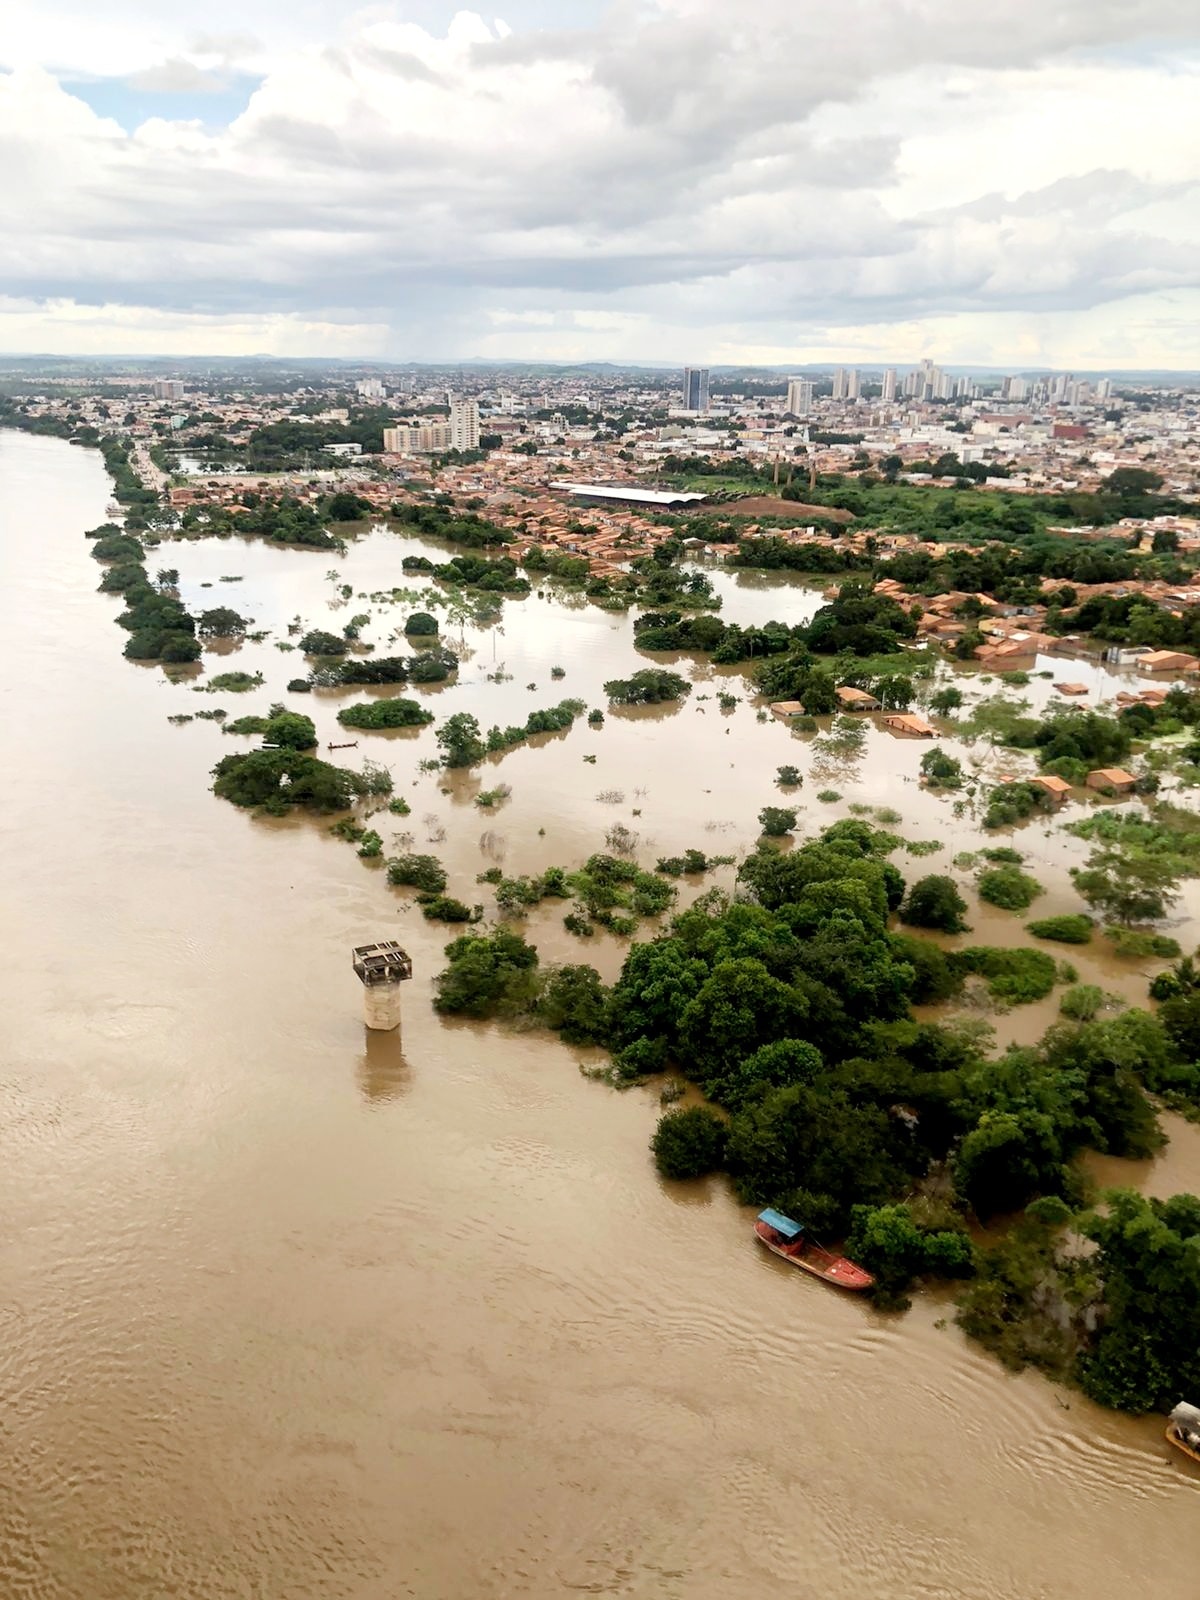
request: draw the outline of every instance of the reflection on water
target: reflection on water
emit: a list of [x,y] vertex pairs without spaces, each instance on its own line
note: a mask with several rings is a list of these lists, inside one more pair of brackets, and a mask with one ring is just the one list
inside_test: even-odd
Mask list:
[[[1169,1461],[1159,1425],[1105,1414],[1028,1374],[1012,1378],[947,1326],[944,1297],[887,1319],[772,1265],[724,1184],[662,1185],[647,1156],[657,1092],[612,1093],[580,1074],[597,1054],[487,1024],[441,1025],[429,1002],[449,930],[433,925],[314,819],[251,820],[208,794],[211,765],[240,744],[206,721],[170,728],[166,717],[218,705],[239,716],[286,698],[336,741],[342,695],[287,696],[301,657],[275,648],[293,616],[328,627],[330,557],[232,540],[164,546],[189,604],[233,604],[273,634],[238,651],[238,666],[267,677],[255,693],[205,697],[127,662],[81,530],[103,520],[109,489],[98,458],[52,440],[0,435],[0,595],[11,667],[2,684],[11,783],[0,822],[9,910],[0,984],[7,1047],[0,1073],[0,1387],[6,1460],[0,1479],[0,1594],[18,1599],[373,1600],[596,1594],[692,1600],[810,1595],[837,1600],[1192,1598],[1200,1479]],[[452,892],[473,902],[476,875],[500,856],[511,873],[580,862],[618,819],[639,833],[642,862],[690,847],[744,854],[782,762],[802,764],[801,827],[810,835],[853,803],[895,806],[902,837],[944,840],[940,863],[976,842],[972,823],[913,782],[922,750],[874,732],[837,806],[817,801],[804,743],[745,703],[723,720],[691,698],[667,716],[636,714],[511,751],[497,766],[513,797],[490,816],[469,803],[479,778],[420,772],[435,730],[399,741],[360,734],[360,750],[389,764],[413,815],[374,818],[384,835],[442,830]],[[476,655],[436,704],[505,726],[568,694],[601,705],[603,682],[637,668],[629,620],[535,598],[507,608],[499,652],[513,678],[493,683],[493,636],[467,628]],[[389,936],[414,954],[401,1035],[366,1035],[350,948]],[[336,566],[357,591],[412,586],[399,562],[418,545],[382,531],[361,539]],[[1048,891],[1038,911],[1067,909],[1078,843],[1042,822],[1020,834]],[[814,590],[718,573],[753,616],[802,617]],[[1144,1179],[1198,1186],[1200,1141],[1171,1121],[1172,1142]],[[1139,997],[1145,985],[1094,947],[1070,954],[1082,977]],[[557,905],[528,918],[545,960],[580,960]],[[407,611],[358,602],[380,651]],[[598,937],[581,954],[611,978],[625,945]],[[1004,914],[972,906],[977,938],[1014,937]]]
[[410,1069],[403,1053],[401,1030],[385,1033],[363,1027],[364,1047],[358,1069],[359,1086],[365,1100],[377,1104],[394,1101],[406,1093],[410,1083]]

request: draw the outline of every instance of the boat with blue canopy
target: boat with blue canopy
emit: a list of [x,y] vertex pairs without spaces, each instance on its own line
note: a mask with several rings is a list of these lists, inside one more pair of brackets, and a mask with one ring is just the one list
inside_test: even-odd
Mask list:
[[760,1212],[755,1224],[755,1236],[774,1254],[830,1284],[854,1292],[862,1292],[873,1287],[874,1279],[870,1273],[847,1258],[826,1249],[808,1236],[802,1224],[771,1207]]

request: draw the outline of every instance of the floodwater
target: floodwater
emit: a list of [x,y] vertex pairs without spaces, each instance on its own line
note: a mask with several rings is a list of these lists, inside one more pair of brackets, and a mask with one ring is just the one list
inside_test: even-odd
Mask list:
[[[99,457],[51,440],[0,434],[0,597],[9,662],[2,693],[9,776],[0,827],[8,905],[0,993],[7,1045],[0,1073],[0,1593],[8,1600],[395,1600],[603,1595],[710,1600],[950,1600],[1194,1600],[1200,1473],[1167,1451],[1159,1423],[1108,1415],[1028,1374],[1013,1378],[961,1338],[933,1299],[894,1319],[808,1282],[753,1246],[747,1217],[720,1184],[664,1185],[646,1155],[659,1105],[653,1092],[614,1093],[581,1077],[575,1052],[540,1034],[438,1022],[428,1002],[446,930],[430,927],[319,823],[258,823],[207,793],[208,768],[242,742],[205,721],[170,727],[166,717],[213,705],[262,712],[302,663],[269,641],[204,661],[208,673],[243,665],[269,680],[251,695],[206,696],[127,661],[82,530],[102,520],[109,491]],[[688,847],[744,853],[781,761],[811,762],[806,741],[756,719],[741,676],[686,662],[691,702],[540,740],[473,775],[420,775],[434,734],[359,740],[391,765],[414,815],[393,821],[444,858],[461,897],[494,859],[515,871],[580,860],[618,819],[639,832],[642,859]],[[599,704],[602,680],[633,669],[629,620],[537,598],[507,607],[501,628],[465,631],[462,681],[428,702],[504,723],[570,693]],[[327,626],[332,565],[360,590],[406,583],[398,563],[414,544],[379,531],[343,559],[228,541],[163,546],[161,564],[181,567],[186,599],[230,602],[276,631],[294,614]],[[913,781],[921,749],[875,731],[834,806],[801,791],[809,831],[853,802],[895,806],[905,838],[944,837],[947,860],[973,832]],[[387,935],[402,937],[415,957],[402,1037],[365,1035],[350,947]],[[781,617],[812,610],[813,592],[791,584],[761,595],[721,578]],[[531,922],[549,957],[581,952],[549,913]],[[474,792],[503,779],[514,793],[493,815],[473,805]],[[306,701],[328,741],[344,694]],[[1179,1182],[1200,1186],[1200,1139],[1175,1162]],[[729,715],[699,697],[727,680],[744,701]],[[596,938],[581,954],[613,972],[621,948]],[[1055,910],[1068,890],[1038,863]],[[403,607],[367,630],[382,644]]]

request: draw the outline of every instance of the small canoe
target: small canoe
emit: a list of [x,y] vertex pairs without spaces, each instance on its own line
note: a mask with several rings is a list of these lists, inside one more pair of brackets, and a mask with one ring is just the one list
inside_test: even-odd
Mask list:
[[756,1237],[773,1253],[827,1283],[854,1292],[863,1292],[874,1286],[874,1278],[870,1273],[847,1258],[829,1251],[807,1238],[801,1225],[779,1212],[769,1209],[761,1213],[755,1224]]
[[1171,1413],[1165,1433],[1168,1442],[1195,1462],[1200,1463],[1200,1408],[1181,1402]]

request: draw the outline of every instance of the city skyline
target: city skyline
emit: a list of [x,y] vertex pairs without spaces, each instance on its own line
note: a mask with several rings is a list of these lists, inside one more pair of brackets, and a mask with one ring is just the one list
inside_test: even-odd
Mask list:
[[902,13],[877,0],[836,13],[770,0],[734,35],[717,0],[649,0],[640,7],[579,0],[567,20],[546,0],[514,0],[500,19],[430,0],[361,9],[342,0],[284,9],[276,0],[213,0],[202,25],[143,0],[114,0],[101,17],[77,0],[46,8],[13,0],[0,50],[0,141],[7,156],[0,352],[97,355],[200,354],[555,361],[727,365],[911,365],[936,348],[944,366],[1098,371],[1200,367],[1200,13],[1176,0],[1123,8],[1071,0],[1053,9],[1013,0],[1002,18],[964,20],[950,0],[922,0]]

